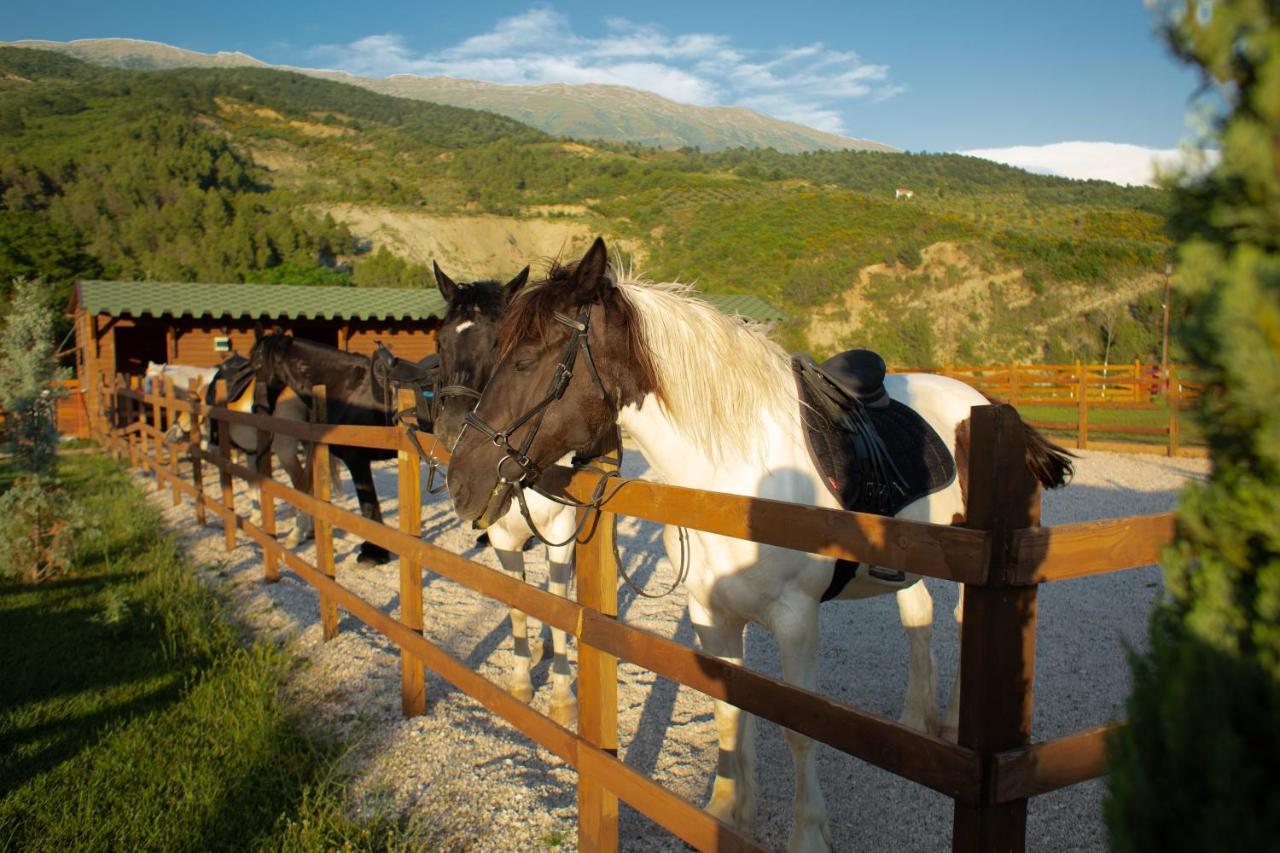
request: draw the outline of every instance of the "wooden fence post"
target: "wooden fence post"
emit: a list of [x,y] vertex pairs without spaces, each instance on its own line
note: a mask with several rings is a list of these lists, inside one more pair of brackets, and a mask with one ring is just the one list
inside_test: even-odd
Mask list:
[[996,851],[1019,853],[1025,848],[1027,799],[995,804],[995,753],[1028,744],[1032,720],[1037,598],[1037,586],[1007,586],[1010,544],[1015,530],[1039,525],[1041,489],[1025,465],[1026,446],[1019,417],[1011,406],[975,406],[971,411],[970,473],[966,527],[989,530],[992,537],[986,583],[965,585],[961,642],[959,744],[978,751],[983,780],[978,804],[954,804],[953,851]]
[[[579,647],[579,734],[592,744],[612,754],[617,755],[617,658],[582,642]],[[577,578],[577,596],[579,603],[612,618],[617,616],[617,566],[614,557],[614,514],[603,511],[595,521],[595,530],[591,539],[575,546],[575,562]],[[618,849],[618,801],[616,796],[588,774],[580,771],[578,779],[578,846],[579,850],[612,853]],[[595,463],[604,470],[616,469],[616,463],[602,459]],[[591,513],[588,508],[579,513]]]
[[1167,403],[1169,411],[1169,441],[1167,453],[1169,457],[1177,457],[1179,442],[1179,426],[1180,392],[1176,366],[1170,365],[1168,372],[1168,388]]
[[[177,446],[166,441],[165,444],[168,455],[170,472],[172,476],[171,484],[172,490],[172,500],[175,507],[181,505],[181,494],[178,487],[179,471],[179,455],[177,451]],[[166,396],[169,401],[168,423],[171,430],[179,420],[177,389],[175,383],[168,380],[165,384]]]
[[[311,467],[313,494],[318,500],[328,503],[331,498],[330,465],[330,449],[326,442],[317,441],[313,443]],[[329,578],[336,578],[332,523],[317,515],[313,518],[316,548],[317,567]],[[319,595],[319,603],[323,637],[326,641],[335,638],[338,632],[338,617],[336,603],[322,591]],[[325,385],[315,385],[312,390],[312,423],[323,424],[327,422],[327,393]]]
[[1076,445],[1078,449],[1086,449],[1088,440],[1088,400],[1087,367],[1077,363],[1077,395],[1078,401],[1077,424],[1077,438]]
[[[141,435],[137,431],[126,436],[129,448],[130,466],[135,469],[141,468],[143,464],[139,452],[141,448]],[[140,405],[136,399],[130,396],[126,398],[126,428],[140,422]],[[136,377],[131,375],[127,377],[127,387],[129,391],[136,391]]]
[[202,401],[202,393],[198,379],[192,377],[189,382],[189,392],[191,405],[189,443],[189,451],[192,468],[192,479],[195,490],[195,514],[198,525],[204,526],[207,519],[203,478],[203,461],[201,457],[202,423],[200,409]]
[[1019,403],[1020,379],[1018,371],[1019,369],[1017,363],[1011,363],[1009,367],[1010,399],[1010,404],[1017,407]]
[[[410,450],[399,449],[398,454],[398,510],[400,530],[415,537],[421,536],[421,486],[418,454]],[[423,634],[423,608],[422,567],[407,554],[401,553],[399,557],[400,575],[400,622],[418,634]],[[401,655],[402,689],[402,712],[405,717],[421,715],[426,709],[425,669],[423,661],[402,648]],[[412,389],[401,388],[397,393],[398,409],[413,411],[415,404],[415,395]]]
[[[163,418],[163,408],[159,400],[163,395],[165,381],[163,376],[158,376],[153,380],[151,396],[154,398],[150,404],[153,428],[160,434],[164,429]],[[154,455],[153,472],[157,489],[163,489],[163,481],[160,471],[164,463],[163,459],[165,447],[161,438],[153,438],[152,445]]]
[[1140,358],[1135,358],[1134,363],[1132,394],[1132,400],[1135,402],[1141,402],[1142,381],[1142,364]]
[[[230,422],[222,419],[218,424],[218,439],[219,453],[222,458],[222,463],[219,467],[219,475],[222,505],[231,511],[229,515],[224,515],[224,546],[226,551],[232,551],[236,546],[236,533],[233,477],[227,467],[231,462]],[[218,379],[215,386],[215,406],[225,407],[228,402],[228,392],[226,379]]]
[[[257,485],[257,493],[261,516],[261,528],[266,535],[274,539],[277,534],[274,496],[264,487],[264,482],[273,479],[272,434],[264,430],[259,430],[256,435],[257,447],[262,450],[257,459],[257,471],[261,478]],[[276,551],[271,548],[263,548],[263,559],[264,581],[268,583],[278,582],[280,578]],[[295,513],[295,524],[297,517],[299,513]]]

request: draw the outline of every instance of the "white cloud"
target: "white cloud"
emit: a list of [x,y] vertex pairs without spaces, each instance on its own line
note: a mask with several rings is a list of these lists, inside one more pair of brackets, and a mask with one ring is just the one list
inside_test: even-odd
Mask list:
[[[1197,151],[1181,149],[1156,149],[1128,144],[1105,142],[1064,142],[1038,146],[1022,146],[964,151],[959,153],[991,160],[1037,172],[1079,179],[1098,179],[1126,185],[1155,185],[1156,170],[1174,169],[1184,164],[1196,168]],[[1204,164],[1212,166],[1218,156],[1216,151],[1209,150],[1198,153],[1204,157]]]
[[405,74],[462,78],[509,84],[582,83],[616,84],[649,91],[679,102],[701,105],[738,105],[835,133],[846,133],[843,110],[852,100],[883,101],[902,93],[906,87],[890,82],[888,66],[864,63],[854,52],[834,50],[819,42],[764,51],[737,48],[728,36],[711,33],[668,34],[657,27],[620,18],[605,20],[605,34],[595,38],[576,35],[565,15],[545,6],[499,21],[490,32],[477,34],[436,52],[416,52],[396,33],[370,35],[343,45],[321,45],[308,51],[309,60],[366,77]]

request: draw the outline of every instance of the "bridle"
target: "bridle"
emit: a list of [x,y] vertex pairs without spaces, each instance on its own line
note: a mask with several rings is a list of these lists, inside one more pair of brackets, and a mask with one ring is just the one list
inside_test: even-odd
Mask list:
[[[458,437],[460,441],[467,427],[475,429],[490,439],[493,444],[505,452],[497,464],[497,481],[485,507],[508,486],[516,486],[521,501],[522,511],[526,511],[520,487],[533,487],[541,472],[541,468],[529,458],[528,454],[543,422],[547,409],[564,395],[572,378],[579,351],[583,355],[593,381],[602,399],[608,403],[609,398],[595,364],[589,341],[589,319],[591,307],[589,303],[582,307],[576,320],[557,312],[553,315],[556,321],[570,328],[571,332],[544,397],[502,429],[495,428],[484,421],[472,409],[464,417],[464,426]],[[512,445],[510,435],[531,422],[531,426],[518,447]],[[505,465],[515,462],[515,476],[507,476]]]
[[[555,320],[571,330],[544,397],[501,429],[493,427],[478,416],[473,408],[466,413],[454,450],[468,427],[475,428],[505,453],[496,465],[497,480],[480,514],[485,515],[493,501],[509,487],[514,489],[520,511],[531,532],[550,547],[558,547],[577,540],[590,521],[592,536],[599,522],[609,480],[620,477],[622,444],[620,433],[615,444],[618,456],[611,470],[586,467],[600,475],[589,500],[581,502],[548,493],[536,486],[542,470],[528,455],[549,407],[563,397],[574,374],[574,370],[580,351],[601,399],[614,410],[613,420],[616,425],[618,415],[616,403],[611,401],[598,371],[590,345],[589,326],[591,302],[582,306],[576,319],[557,312],[553,315]],[[566,506],[596,511],[582,513],[570,536],[560,542],[552,542],[536,527],[524,493],[525,488],[532,488],[545,498]],[[656,594],[645,592],[625,571],[625,563],[617,551],[617,537],[613,536],[615,565],[626,584],[638,595],[648,598],[662,598],[684,583],[689,567],[687,531],[679,529],[681,557],[676,579],[667,590]],[[481,398],[481,393],[465,386],[452,385],[441,388],[438,393]],[[511,435],[527,424],[532,424],[517,448],[511,442]],[[507,475],[508,465],[515,462],[511,477]]]

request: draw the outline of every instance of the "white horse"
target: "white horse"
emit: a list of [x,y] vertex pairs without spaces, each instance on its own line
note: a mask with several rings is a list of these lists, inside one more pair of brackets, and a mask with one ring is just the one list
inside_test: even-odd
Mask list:
[[[546,281],[526,290],[513,303],[502,331],[501,359],[474,413],[478,427],[466,431],[454,450],[447,483],[459,517],[483,523],[502,514],[523,476],[589,445],[617,423],[627,430],[662,480],[680,486],[829,507],[837,507],[806,447],[799,399],[788,356],[762,332],[718,313],[683,287],[614,280],[602,240],[597,240],[580,262],[552,269]],[[819,603],[833,578],[833,559],[692,530],[688,531],[686,592],[691,620],[704,651],[735,664],[743,662],[745,624],[758,623],[776,636],[784,679],[807,689],[816,689]],[[939,727],[932,636],[932,600],[924,584],[910,574],[898,582],[883,580],[884,572],[859,571],[838,596],[844,600],[894,592],[911,649],[904,723],[954,737],[959,691],[952,689],[945,725]],[[717,701],[715,714],[721,748],[708,811],[749,833],[755,812],[753,719],[728,703]],[[971,407],[989,402],[980,393],[960,382],[936,375],[892,375],[885,383],[889,396],[919,413],[956,457],[957,434],[965,434]],[[830,832],[810,738],[786,730],[796,772],[793,828],[789,851],[829,851]],[[949,525],[964,516],[963,473],[946,487],[904,507],[897,517]],[[1046,485],[1061,485],[1070,467],[1067,457],[1028,428],[1028,464]],[[566,366],[573,378],[541,415],[512,430],[516,418],[537,408]],[[663,541],[674,565],[681,560],[676,528],[667,527]],[[495,441],[486,431],[511,435]]]
[[[440,363],[440,387],[436,389],[438,407],[433,426],[434,434],[447,446],[452,446],[462,430],[465,416],[472,410],[497,362],[497,334],[509,301],[527,281],[528,267],[505,285],[489,280],[457,285],[435,264],[436,283],[448,305],[436,336]],[[576,512],[571,508],[529,491],[526,503],[532,526],[515,503],[486,531],[504,572],[523,580],[525,576],[523,548],[530,535],[546,536],[549,592],[562,597],[567,596],[576,527]],[[514,664],[508,685],[512,694],[527,704],[533,697],[531,669],[541,657],[540,627],[534,631],[535,642],[530,646],[528,617],[521,610],[510,609]],[[552,695],[550,708],[552,718],[566,727],[576,718],[577,703],[572,690],[565,631],[552,626]]]

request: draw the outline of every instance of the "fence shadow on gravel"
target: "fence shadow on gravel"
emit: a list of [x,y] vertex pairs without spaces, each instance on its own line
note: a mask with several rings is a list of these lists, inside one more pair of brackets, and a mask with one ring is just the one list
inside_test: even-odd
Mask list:
[[[1028,799],[1102,774],[1105,740],[1113,725],[1030,744],[1039,584],[1151,565],[1174,532],[1172,513],[1040,527],[1040,489],[1027,472],[1016,411],[1005,405],[976,406],[972,412],[968,519],[964,527],[941,526],[622,479],[610,481],[592,537],[576,545],[577,601],[562,599],[422,539],[419,458],[402,429],[302,424],[179,400],[171,387],[146,395],[120,377],[102,379],[90,413],[92,435],[104,448],[155,476],[158,484],[192,501],[199,524],[211,513],[221,519],[228,551],[242,535],[261,547],[265,582],[278,581],[282,565],[316,589],[325,639],[337,636],[339,608],[383,635],[400,649],[403,714],[426,712],[425,666],[578,771],[578,842],[580,850],[617,850],[619,799],[699,850],[760,850],[759,844],[649,778],[658,756],[637,756],[633,767],[618,760],[618,659],[624,659],[659,676],[727,702],[948,796],[954,801],[953,850],[1024,850]],[[958,744],[916,731],[889,719],[700,653],[689,645],[691,631],[671,640],[619,621],[618,573],[612,541],[615,516],[629,516],[961,582],[965,593],[960,663],[961,717]],[[579,646],[577,731],[556,724],[474,670],[476,660],[463,661],[423,636],[423,568],[572,634]],[[195,437],[204,418],[289,434],[312,444],[313,493],[299,492],[272,479],[269,459],[259,471],[232,462],[225,428],[218,448],[164,445],[161,432],[179,411],[191,415]],[[398,451],[399,527],[378,524],[329,503],[328,447],[337,444]],[[371,605],[338,582],[333,550],[334,527],[382,546],[400,555],[399,616]],[[305,561],[275,539],[277,500],[315,516],[316,561]],[[557,467],[544,473],[543,486],[580,501],[589,499],[600,475]],[[256,525],[234,505],[233,477],[246,481],[258,496],[262,521]],[[217,469],[219,489],[212,495],[203,487],[203,465]],[[661,695],[643,712],[658,720],[670,716]],[[323,412],[324,388],[317,386],[317,412]]]

